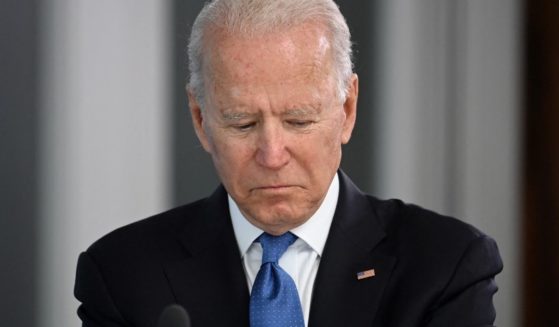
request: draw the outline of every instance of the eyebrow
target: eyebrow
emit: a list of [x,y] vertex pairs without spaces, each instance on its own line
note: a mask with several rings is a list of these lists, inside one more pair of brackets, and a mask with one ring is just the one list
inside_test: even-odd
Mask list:
[[[252,113],[241,111],[236,111],[231,110],[222,112],[221,116],[224,121],[232,122],[236,122],[241,120],[246,119],[252,118],[260,116],[260,113]],[[319,112],[315,109],[296,108],[294,109],[289,109],[280,114],[281,116],[288,117],[306,117],[315,115]]]
[[293,117],[303,117],[315,115],[318,113],[316,109],[295,108],[297,109],[290,109],[284,112],[283,114],[284,116]]
[[232,111],[226,111],[228,112],[223,112],[222,115],[223,120],[228,121],[238,121],[243,119],[250,118],[255,116],[257,115],[246,112]]

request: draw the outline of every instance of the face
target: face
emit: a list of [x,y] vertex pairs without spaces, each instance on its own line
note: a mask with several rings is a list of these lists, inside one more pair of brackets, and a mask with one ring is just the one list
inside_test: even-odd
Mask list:
[[269,233],[278,235],[302,224],[318,209],[340,164],[342,143],[348,143],[354,125],[358,87],[356,75],[352,76],[348,97],[340,99],[337,92],[335,75],[332,66],[329,41],[320,25],[303,24],[285,31],[250,39],[215,33],[208,44],[212,49],[204,60],[206,98],[203,110],[189,92],[189,103],[195,129],[202,146],[211,156],[221,181],[248,220],[254,225]]

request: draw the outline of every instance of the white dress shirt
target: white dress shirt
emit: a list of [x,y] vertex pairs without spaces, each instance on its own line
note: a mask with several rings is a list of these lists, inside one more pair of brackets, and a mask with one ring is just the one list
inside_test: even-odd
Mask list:
[[[301,302],[305,324],[308,325],[312,291],[321,256],[324,248],[337,204],[339,191],[339,182],[337,173],[331,183],[324,200],[316,212],[302,225],[290,231],[299,238],[286,250],[279,260],[279,264],[293,279],[297,288]],[[233,199],[229,196],[229,208],[235,235],[243,261],[243,265],[248,285],[250,291],[260,268],[262,259],[262,248],[259,242],[253,242],[264,232],[246,220]]]

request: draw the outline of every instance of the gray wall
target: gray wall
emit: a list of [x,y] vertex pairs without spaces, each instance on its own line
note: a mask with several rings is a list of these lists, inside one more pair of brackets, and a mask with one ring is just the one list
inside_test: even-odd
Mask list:
[[25,0],[0,1],[0,165],[0,261],[0,324],[4,326],[34,326],[36,316],[30,313],[34,311],[36,300],[37,239],[38,201],[37,187],[38,181],[37,163],[38,153],[37,137],[39,124],[38,120],[37,85],[37,41],[38,18],[35,1]]
[[476,226],[496,239],[506,268],[496,279],[501,288],[494,299],[498,310],[497,325],[519,326],[520,239],[519,235],[520,217],[519,178],[520,138],[519,117],[521,96],[520,77],[521,30],[520,5],[517,1],[384,0],[376,16],[383,20],[381,37],[375,43],[381,69],[376,76],[379,89],[373,105],[378,108],[376,117],[369,125],[375,132],[369,151],[375,155],[374,193],[382,197],[397,197],[459,218]]
[[174,33],[172,33],[173,55],[173,82],[172,143],[172,168],[173,178],[172,182],[173,204],[178,205],[198,199],[211,193],[218,183],[210,158],[202,149],[193,130],[186,97],[185,86],[188,80],[187,43],[191,26],[197,14],[203,6],[204,1],[196,0],[180,1],[182,0],[173,1],[173,24]]
[[170,110],[170,51],[169,2],[146,0],[122,1],[45,0],[41,4],[41,50],[39,78],[40,118],[39,216],[38,251],[36,275],[38,300],[36,314],[41,326],[77,326],[79,322],[75,312],[79,303],[72,296],[77,257],[81,251],[110,230],[164,210],[170,206]]

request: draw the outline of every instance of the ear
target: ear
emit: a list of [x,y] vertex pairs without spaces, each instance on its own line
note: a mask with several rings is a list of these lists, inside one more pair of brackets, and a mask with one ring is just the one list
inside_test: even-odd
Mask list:
[[343,108],[345,115],[345,121],[343,122],[342,135],[342,144],[346,144],[349,142],[355,123],[356,119],[356,115],[359,85],[358,81],[358,77],[356,74],[352,74],[349,85],[346,98],[344,103]]
[[206,152],[211,153],[211,143],[205,129],[204,112],[203,114],[202,109],[196,98],[190,89],[186,89],[187,94],[189,106],[194,129],[197,136],[202,146]]

